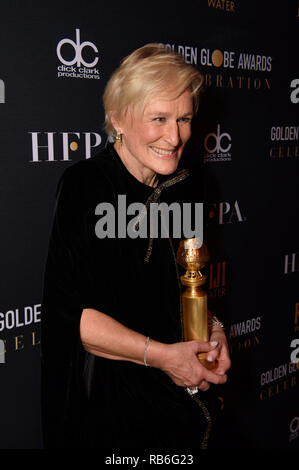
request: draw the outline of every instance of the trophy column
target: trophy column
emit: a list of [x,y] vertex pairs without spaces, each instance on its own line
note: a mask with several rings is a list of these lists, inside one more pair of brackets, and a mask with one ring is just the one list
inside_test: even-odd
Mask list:
[[[179,247],[177,255],[177,260],[180,265],[186,269],[186,273],[180,278],[182,285],[187,286],[182,295],[184,341],[190,341],[195,340],[201,342],[209,342],[208,319],[208,315],[207,294],[202,287],[206,281],[206,276],[201,274],[200,269],[203,268],[209,259],[208,251],[205,245],[198,238],[194,238],[181,241]],[[206,353],[199,353],[198,358],[203,365],[209,369],[213,369],[216,365],[206,360]]]

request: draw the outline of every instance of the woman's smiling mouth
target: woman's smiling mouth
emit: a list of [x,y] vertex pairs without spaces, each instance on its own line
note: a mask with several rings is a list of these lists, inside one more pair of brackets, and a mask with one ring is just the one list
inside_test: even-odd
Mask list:
[[149,146],[149,147],[153,153],[154,153],[160,157],[169,158],[175,158],[177,154],[177,148],[169,149],[164,149],[157,147],[153,146]]

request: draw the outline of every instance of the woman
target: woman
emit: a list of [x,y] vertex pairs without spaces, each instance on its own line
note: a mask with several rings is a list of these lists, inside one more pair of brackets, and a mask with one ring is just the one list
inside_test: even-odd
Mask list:
[[[183,149],[191,134],[191,121],[197,109],[202,77],[198,71],[185,63],[182,57],[156,44],[149,44],[137,50],[124,60],[108,82],[104,96],[107,134],[115,140],[100,154],[88,160],[78,162],[64,172],[60,182],[45,274],[42,321],[43,420],[45,447],[120,448],[128,447],[199,448],[207,446],[211,425],[211,416],[204,402],[210,384],[224,384],[230,363],[226,339],[220,324],[214,320],[209,343],[182,342],[180,288],[175,257],[179,239],[161,237],[128,237],[120,223],[124,209],[119,206],[120,196],[126,196],[126,206],[138,202],[148,209],[153,202],[182,203],[193,200],[188,173],[179,168]],[[200,352],[207,352],[212,361],[217,358],[219,367],[214,371],[204,368],[195,356]],[[98,206],[104,202],[115,209],[116,221],[105,219]],[[191,396],[187,391],[195,388],[199,392]]]

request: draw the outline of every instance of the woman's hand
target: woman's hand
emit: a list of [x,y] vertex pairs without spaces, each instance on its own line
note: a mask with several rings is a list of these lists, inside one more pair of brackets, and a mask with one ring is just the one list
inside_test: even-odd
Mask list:
[[[171,378],[176,385],[191,388],[197,387],[201,390],[205,391],[210,387],[209,383],[222,384],[226,382],[227,378],[225,373],[216,373],[204,367],[200,362],[197,356],[200,353],[214,354],[212,355],[219,357],[218,345],[217,340],[210,342],[202,342],[193,341],[170,344],[164,344],[158,363],[152,365],[161,369]],[[151,366],[151,354],[150,347],[151,343],[149,343],[148,354],[149,363]]]
[[218,343],[217,347],[207,355],[207,360],[211,362],[216,361],[216,368],[212,370],[217,374],[222,375],[226,374],[226,373],[231,366],[231,362],[230,357],[226,336],[222,328],[218,326],[214,326],[212,330],[210,337],[210,341],[217,341]]
[[[225,372],[230,367],[230,363],[226,339],[223,331],[217,331],[214,326],[210,343],[194,341],[166,344],[150,339],[147,349],[147,362],[149,366],[160,368],[179,386],[188,387],[197,387],[204,391],[210,387],[209,383],[222,384],[226,382],[227,378]],[[84,309],[81,316],[80,329],[80,336],[83,347],[92,354],[115,360],[125,360],[144,365],[145,336],[126,327],[108,315],[93,309]],[[206,353],[213,361],[216,357],[218,361],[216,370],[209,370],[202,365],[197,357],[198,353]]]

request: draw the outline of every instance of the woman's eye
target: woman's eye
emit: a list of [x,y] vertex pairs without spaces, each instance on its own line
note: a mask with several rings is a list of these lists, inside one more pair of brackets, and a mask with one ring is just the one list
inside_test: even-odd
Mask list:
[[164,122],[166,120],[165,117],[157,117],[153,119],[155,120],[154,121],[160,122]]
[[181,118],[180,117],[179,122],[187,123],[191,123],[191,118],[187,117],[183,117],[185,118]]

